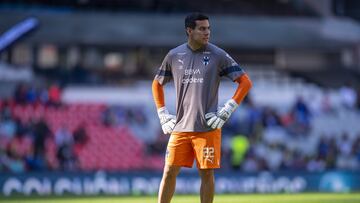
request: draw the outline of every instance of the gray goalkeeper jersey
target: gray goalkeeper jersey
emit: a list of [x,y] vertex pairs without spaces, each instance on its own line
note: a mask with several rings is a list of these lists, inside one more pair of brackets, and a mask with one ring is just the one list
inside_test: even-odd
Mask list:
[[243,69],[223,50],[213,44],[209,43],[203,48],[194,51],[185,43],[169,51],[161,65],[155,77],[155,78],[162,86],[173,78],[176,92],[176,125],[173,132],[204,132],[212,130],[206,123],[205,114],[209,112],[213,112],[217,111],[218,101],[218,90],[221,76],[225,76],[234,81],[244,73]]

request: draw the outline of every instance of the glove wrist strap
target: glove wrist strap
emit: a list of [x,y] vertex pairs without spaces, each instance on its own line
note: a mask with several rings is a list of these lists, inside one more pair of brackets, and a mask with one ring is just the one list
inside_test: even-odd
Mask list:
[[225,106],[229,106],[231,110],[231,112],[234,112],[239,105],[238,105],[234,99],[231,99],[227,101],[225,105]]
[[157,110],[158,115],[160,118],[160,116],[165,114],[169,114],[169,113],[166,107],[164,106],[158,109]]

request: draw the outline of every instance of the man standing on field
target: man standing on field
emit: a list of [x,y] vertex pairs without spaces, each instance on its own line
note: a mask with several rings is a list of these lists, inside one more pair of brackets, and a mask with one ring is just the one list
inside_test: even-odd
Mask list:
[[[188,38],[187,42],[169,51],[165,58],[156,75],[152,85],[153,95],[161,125],[164,134],[171,134],[167,147],[166,158],[166,162],[159,191],[158,200],[159,203],[169,203],[175,191],[176,179],[181,167],[192,167],[195,158],[201,179],[200,198],[202,203],[212,203],[214,195],[214,168],[220,168],[221,134],[221,128],[241,102],[248,92],[252,85],[250,79],[241,67],[223,50],[209,42],[210,32],[209,18],[202,14],[194,13],[189,15],[185,19],[185,27]],[[225,103],[222,107],[218,108],[218,90],[221,76],[225,76],[238,83],[238,87],[232,98]],[[172,79],[174,80],[176,93],[176,116],[170,114],[165,106],[163,86]]]

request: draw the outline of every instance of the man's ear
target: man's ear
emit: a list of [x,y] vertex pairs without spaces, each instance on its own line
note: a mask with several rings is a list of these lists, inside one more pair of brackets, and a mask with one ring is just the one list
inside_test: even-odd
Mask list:
[[187,35],[191,35],[190,34],[192,31],[193,30],[189,27],[187,27],[186,30]]

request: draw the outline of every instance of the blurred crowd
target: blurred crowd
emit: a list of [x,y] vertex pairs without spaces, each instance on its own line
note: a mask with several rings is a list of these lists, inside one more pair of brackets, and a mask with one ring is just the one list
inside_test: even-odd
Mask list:
[[[222,170],[235,170],[247,172],[289,170],[320,171],[333,169],[360,170],[360,131],[351,136],[352,130],[329,134],[314,132],[313,120],[320,116],[327,116],[335,117],[341,112],[354,112],[360,119],[360,105],[358,93],[350,86],[345,86],[339,90],[341,106],[337,106],[332,103],[327,94],[324,94],[321,105],[316,108],[309,105],[310,101],[299,96],[291,106],[285,110],[270,106],[256,105],[249,96],[234,114],[223,129]],[[66,122],[56,128],[49,126],[49,122],[43,117],[35,116],[29,120],[24,120],[14,114],[14,107],[26,105],[41,106],[45,108],[55,108],[61,111],[67,107],[61,101],[61,88],[54,83],[45,88],[35,88],[30,85],[20,84],[16,89],[12,98],[0,102],[0,171],[16,172],[50,170],[79,170],[79,154],[83,147],[88,143],[91,138],[88,133],[89,126],[83,122],[71,129]],[[145,143],[144,153],[149,156],[164,157],[168,136],[163,135],[155,113],[149,109],[155,106],[106,106],[97,120],[105,127],[127,126],[135,137]],[[54,153],[55,160],[51,159],[50,153]]]
[[[74,170],[78,169],[77,152],[88,140],[87,133],[84,125],[80,125],[71,133],[65,124],[55,131],[52,131],[47,121],[42,117],[33,116],[30,120],[26,121],[22,120],[19,116],[14,116],[14,108],[18,106],[26,106],[30,105],[54,108],[61,108],[61,88],[54,83],[47,88],[43,88],[37,89],[30,85],[24,84],[19,84],[16,89],[12,98],[6,100],[0,101],[0,171],[22,172],[27,171],[37,171],[58,169],[69,170]],[[55,156],[57,160],[50,160],[51,158],[48,153],[52,150],[55,150]],[[55,146],[50,145],[55,142]]]
[[[279,115],[276,111],[272,111],[271,120],[276,121],[269,126],[265,121],[270,118],[267,116],[268,108],[258,108],[259,114],[251,134],[241,133],[236,129],[239,125],[228,125],[225,129],[230,143],[224,149],[223,156],[227,161],[224,162],[226,167],[231,167],[236,170],[240,170],[248,172],[255,172],[265,170],[269,170],[273,171],[280,170],[297,170],[322,171],[331,169],[360,170],[360,132],[354,137],[350,137],[346,131],[342,134],[333,134],[329,135],[321,134],[316,142],[315,151],[308,142],[309,138],[301,136],[309,136],[314,134],[309,134],[311,127],[310,123],[303,123],[296,119],[288,122],[286,117],[291,115]],[[252,110],[247,110],[250,115]],[[296,147],[294,147],[294,142],[297,142]]]
[[[269,106],[256,106],[250,99],[244,103],[239,113],[232,118],[223,130],[225,145],[223,149],[223,155],[225,167],[248,172],[255,172],[265,170],[275,171],[280,170],[295,170],[320,171],[335,169],[354,170],[360,170],[360,132],[353,129],[344,129],[340,132],[333,132],[314,130],[314,119],[330,117],[340,122],[350,122],[358,123],[360,120],[360,95],[350,85],[346,85],[339,89],[340,101],[340,105],[334,105],[330,100],[327,94],[324,95],[320,106],[310,107],[311,100],[305,101],[300,95],[287,111],[280,110]],[[351,121],[352,117],[347,119],[338,118],[340,113],[345,114],[355,114],[357,121]],[[341,123],[337,123],[340,129]],[[333,123],[329,123],[326,125],[333,125]],[[324,126],[329,128],[334,126]]]

